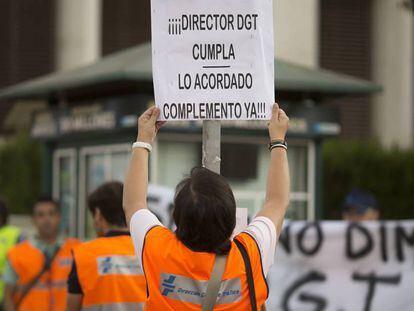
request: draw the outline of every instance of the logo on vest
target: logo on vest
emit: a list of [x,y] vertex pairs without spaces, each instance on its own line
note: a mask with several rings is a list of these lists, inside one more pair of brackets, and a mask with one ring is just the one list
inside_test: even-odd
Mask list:
[[111,257],[106,257],[101,263],[102,270],[103,274],[107,274],[109,270],[110,271],[112,267]]
[[[201,304],[202,300],[206,293],[208,281],[204,280],[196,280],[189,278],[183,276],[165,273],[161,273],[160,284],[160,291],[162,295],[170,299],[178,300],[191,303]],[[217,304],[235,303],[241,299],[241,282],[240,278],[233,278],[221,282],[220,288],[217,300]]]
[[133,256],[103,256],[97,258],[98,270],[99,275],[142,275],[142,270],[138,263],[137,257]]
[[162,295],[164,296],[168,296],[169,293],[174,292],[175,287],[174,283],[176,278],[176,276],[172,275],[170,275],[168,279],[164,279],[162,285]]

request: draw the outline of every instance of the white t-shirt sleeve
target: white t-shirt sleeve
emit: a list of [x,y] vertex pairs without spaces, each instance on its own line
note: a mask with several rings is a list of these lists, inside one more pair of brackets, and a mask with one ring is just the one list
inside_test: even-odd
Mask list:
[[135,252],[141,267],[142,267],[142,255],[143,247],[146,235],[149,230],[155,226],[163,226],[156,216],[148,209],[141,209],[134,213],[130,221],[130,230],[131,236],[135,250]]
[[276,229],[274,223],[270,219],[266,217],[261,216],[255,218],[248,226],[244,231],[249,234],[254,238],[257,243],[260,250],[264,274],[267,276],[269,270],[274,261],[276,244],[277,240],[277,234]]

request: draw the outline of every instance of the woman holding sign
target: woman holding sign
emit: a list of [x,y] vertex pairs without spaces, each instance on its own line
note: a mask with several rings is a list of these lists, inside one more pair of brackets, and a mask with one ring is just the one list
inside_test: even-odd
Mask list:
[[134,143],[131,160],[124,187],[124,208],[138,259],[142,265],[146,277],[148,291],[147,310],[237,310],[258,310],[262,308],[268,295],[268,290],[265,277],[273,261],[277,239],[289,201],[289,174],[285,138],[289,119],[276,103],[272,110],[272,117],[269,123],[270,149],[270,163],[268,175],[266,199],[262,209],[246,229],[232,239],[231,237],[236,224],[236,203],[230,186],[223,177],[203,168],[196,168],[177,186],[173,214],[177,229],[173,232],[162,226],[158,219],[147,208],[148,162],[151,145],[162,123],[157,122],[160,112],[158,108],[153,107],[149,109],[138,119],[138,141]]

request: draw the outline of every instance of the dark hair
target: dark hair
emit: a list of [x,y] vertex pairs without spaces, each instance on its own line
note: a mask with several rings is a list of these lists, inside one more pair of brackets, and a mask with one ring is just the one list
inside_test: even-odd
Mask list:
[[9,213],[9,211],[6,202],[0,196],[0,226],[7,224]]
[[197,168],[193,168],[190,175],[178,184],[174,201],[174,206],[173,217],[177,227],[175,232],[178,239],[189,248],[194,251],[210,252],[218,254],[225,254],[229,252],[231,246],[230,239],[236,224],[236,205],[233,193],[228,183],[225,178],[204,168]]
[[122,227],[126,227],[127,225],[122,203],[123,197],[123,184],[119,182],[109,182],[104,184],[99,187],[89,195],[88,200],[88,207],[92,214],[95,214],[96,209],[99,209],[103,217],[109,224]]
[[60,213],[60,206],[58,201],[53,199],[52,197],[48,196],[41,196],[33,203],[32,208],[32,214],[36,213],[35,212],[35,209],[38,204],[45,203],[49,203],[53,205],[56,209],[57,212]]

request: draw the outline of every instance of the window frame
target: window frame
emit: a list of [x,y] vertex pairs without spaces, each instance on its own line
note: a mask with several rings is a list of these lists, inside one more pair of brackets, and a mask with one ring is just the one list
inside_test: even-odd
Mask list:
[[[316,187],[316,146],[314,141],[310,139],[303,139],[289,138],[289,146],[306,146],[307,150],[307,191],[299,192],[294,191],[290,193],[290,200],[302,202],[306,200],[306,220],[310,221],[314,221],[316,217],[315,195]],[[223,134],[220,142],[225,143],[249,144],[260,145],[266,145],[268,141],[267,137],[257,135],[245,136]],[[193,143],[200,143],[201,139],[200,135],[194,134],[168,133],[160,133],[158,138],[161,142],[164,141],[186,142]],[[248,199],[252,198],[255,203],[254,211],[257,213],[261,206],[261,202],[265,196],[265,190],[261,191],[239,191],[235,190],[234,195],[238,198],[244,198]],[[157,172],[158,162],[151,164]]]
[[77,161],[76,154],[77,156],[76,148],[61,148],[63,149],[58,149],[53,152],[53,158],[52,162],[53,167],[52,184],[52,195],[55,200],[61,201],[60,192],[61,192],[60,185],[60,160],[63,158],[69,158],[70,164],[69,163],[70,177],[70,190],[73,195],[73,204],[69,213],[69,224],[68,222],[69,230],[69,235],[73,237],[76,233],[76,229],[77,199],[77,194],[78,194],[76,185],[77,179]]
[[104,180],[108,182],[111,178],[110,174],[111,174],[112,163],[111,162],[111,154],[116,153],[125,152],[130,155],[131,153],[131,145],[128,143],[121,143],[119,144],[114,144],[93,146],[89,146],[80,148],[79,153],[79,162],[80,172],[78,182],[78,194],[79,192],[78,201],[77,233],[77,234],[80,239],[84,240],[86,237],[86,214],[87,210],[86,203],[86,199],[88,194],[86,188],[87,184],[86,177],[87,179],[87,174],[86,170],[87,166],[87,157],[95,155],[104,155],[105,175]]

